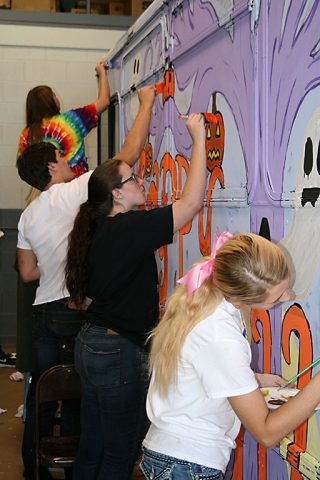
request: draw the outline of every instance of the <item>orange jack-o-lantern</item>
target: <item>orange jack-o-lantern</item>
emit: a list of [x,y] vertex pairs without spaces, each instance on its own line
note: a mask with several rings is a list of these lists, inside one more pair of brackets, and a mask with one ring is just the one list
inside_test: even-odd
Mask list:
[[207,167],[210,172],[210,176],[206,194],[206,205],[207,209],[206,222],[205,224],[205,213],[203,207],[199,213],[198,231],[199,239],[199,245],[201,253],[206,256],[210,255],[211,239],[212,208],[211,203],[212,191],[214,190],[217,179],[219,181],[221,188],[224,188],[224,173],[222,168],[222,164],[224,151],[224,140],[225,134],[223,118],[221,113],[216,110],[216,92],[212,96],[212,111],[215,113],[203,113],[205,120],[206,142]]
[[169,66],[164,75],[164,87],[162,99],[164,105],[164,103],[169,97],[174,98],[175,84],[175,78],[174,71],[172,66]]
[[224,149],[224,139],[225,135],[224,124],[222,115],[218,110],[214,113],[204,113],[205,118],[206,142],[207,166],[208,169],[211,173],[215,167],[221,167],[223,159]]
[[152,172],[153,164],[153,149],[152,145],[149,141],[146,145],[145,149],[141,151],[138,170],[138,175],[141,177],[147,178],[151,176]]
[[152,172],[153,152],[152,144],[149,141],[146,145],[145,150],[145,169],[144,167],[145,172],[145,176],[146,178],[150,177],[150,176]]
[[221,188],[224,188],[224,174],[222,168],[222,164],[224,152],[224,147],[225,131],[223,117],[221,112],[217,111],[216,104],[216,91],[212,96],[212,113],[203,113],[205,120],[206,142],[207,167],[211,174],[207,194],[210,195],[218,178]]

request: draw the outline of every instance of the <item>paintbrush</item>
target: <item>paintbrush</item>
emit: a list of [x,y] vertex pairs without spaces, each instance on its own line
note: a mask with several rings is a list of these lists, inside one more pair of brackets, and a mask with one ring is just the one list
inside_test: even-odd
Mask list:
[[316,359],[316,360],[306,367],[300,372],[289,380],[287,383],[279,387],[278,390],[280,390],[287,387],[288,386],[295,380],[308,370],[316,365],[320,362],[320,357]]
[[[204,118],[204,121],[206,124],[211,123],[216,123],[216,118],[215,114],[207,112],[201,112]],[[180,114],[179,113],[178,118],[182,119],[186,119],[185,120],[189,118],[189,115],[185,114]]]

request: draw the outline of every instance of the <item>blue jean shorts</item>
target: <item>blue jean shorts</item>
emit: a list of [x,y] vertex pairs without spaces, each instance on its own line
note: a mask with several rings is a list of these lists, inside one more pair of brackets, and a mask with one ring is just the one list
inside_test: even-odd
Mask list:
[[224,476],[222,471],[183,460],[155,452],[147,449],[143,446],[143,456],[141,461],[140,468],[147,480],[223,480]]

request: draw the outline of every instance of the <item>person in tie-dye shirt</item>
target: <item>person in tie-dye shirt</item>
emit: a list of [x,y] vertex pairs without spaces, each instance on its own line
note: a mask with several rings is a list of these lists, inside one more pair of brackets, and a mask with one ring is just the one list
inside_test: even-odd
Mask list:
[[75,178],[79,176],[88,170],[88,165],[85,153],[84,138],[91,130],[97,126],[98,119],[98,115],[105,111],[109,105],[110,99],[109,86],[106,71],[104,64],[100,63],[95,68],[99,81],[98,96],[96,101],[89,105],[60,113],[60,104],[53,90],[48,86],[38,86],[29,91],[26,102],[26,127],[22,130],[19,140],[17,157],[19,157],[27,147],[34,143],[41,142],[48,142],[53,144],[58,150],[62,158],[67,161],[74,173]]

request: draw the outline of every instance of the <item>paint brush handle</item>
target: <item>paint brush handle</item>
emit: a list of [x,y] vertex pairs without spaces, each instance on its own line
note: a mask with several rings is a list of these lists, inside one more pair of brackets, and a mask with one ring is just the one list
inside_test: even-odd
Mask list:
[[288,386],[295,380],[308,370],[316,365],[320,362],[320,357],[317,359],[308,366],[303,369],[303,370],[293,377],[284,385],[279,387],[278,390],[280,390],[287,387]]
[[[203,115],[204,121],[206,124],[211,123],[216,123],[215,114],[207,112],[199,112]],[[189,115],[185,114],[180,114],[179,113],[178,118],[183,119],[188,119],[189,117]]]

